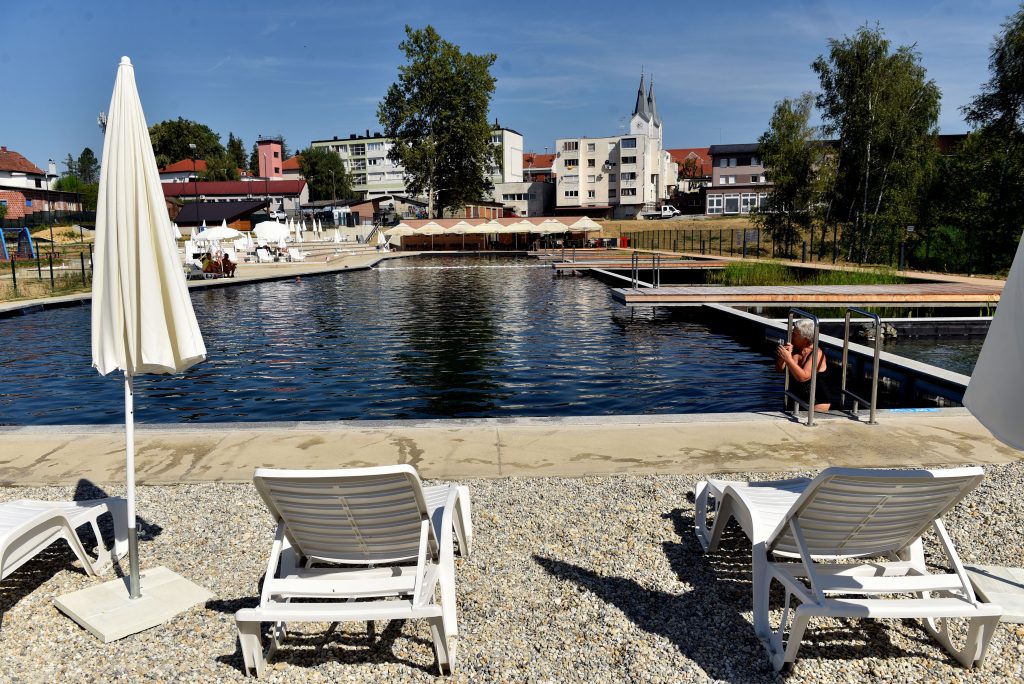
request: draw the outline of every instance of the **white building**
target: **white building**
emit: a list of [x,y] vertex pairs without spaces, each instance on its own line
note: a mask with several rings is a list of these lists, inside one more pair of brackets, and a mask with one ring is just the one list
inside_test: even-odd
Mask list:
[[652,208],[669,198],[677,182],[678,168],[663,146],[663,123],[657,111],[652,82],[646,93],[642,76],[628,134],[596,138],[569,138],[556,140],[556,153],[553,169],[556,179],[556,211],[565,212],[574,211],[617,218],[633,218],[646,207]]

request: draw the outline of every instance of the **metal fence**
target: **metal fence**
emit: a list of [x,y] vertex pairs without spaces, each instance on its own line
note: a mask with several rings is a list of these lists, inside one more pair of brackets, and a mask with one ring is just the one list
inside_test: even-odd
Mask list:
[[672,228],[652,230],[623,231],[622,235],[628,239],[629,248],[682,252],[712,256],[719,255],[754,257],[774,256],[774,246],[759,228]]

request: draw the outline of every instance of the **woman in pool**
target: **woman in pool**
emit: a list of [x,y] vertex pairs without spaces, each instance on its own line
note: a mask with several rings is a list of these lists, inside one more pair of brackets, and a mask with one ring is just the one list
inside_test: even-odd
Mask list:
[[[776,369],[781,371],[788,369],[792,379],[791,390],[805,401],[809,401],[810,383],[813,368],[811,357],[813,344],[814,324],[810,319],[800,319],[793,324],[792,344],[780,344],[777,349]],[[826,378],[828,366],[825,352],[819,347],[817,354],[817,376],[815,390],[815,411],[826,412],[831,409],[832,397]]]

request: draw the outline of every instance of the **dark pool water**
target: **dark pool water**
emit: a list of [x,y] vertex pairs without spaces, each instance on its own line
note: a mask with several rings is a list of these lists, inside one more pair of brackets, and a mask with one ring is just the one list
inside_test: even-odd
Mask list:
[[[192,292],[193,299],[210,358],[180,376],[141,376],[136,379],[136,420],[149,423],[645,414],[749,411],[779,408],[782,380],[762,353],[677,312],[634,314],[612,300],[607,286],[589,278],[557,277],[534,261],[491,257],[428,257],[388,261],[378,269]],[[0,424],[116,423],[123,420],[123,384],[119,376],[99,377],[90,366],[89,307],[47,310],[0,321]]]
[[898,355],[966,375],[972,374],[985,338],[941,338],[935,339],[905,338],[883,343],[883,350]]

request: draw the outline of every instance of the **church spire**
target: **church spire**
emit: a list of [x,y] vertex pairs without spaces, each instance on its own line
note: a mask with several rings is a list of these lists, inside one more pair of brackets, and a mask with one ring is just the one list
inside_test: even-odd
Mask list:
[[641,73],[641,77],[636,102],[632,116],[636,116],[638,115],[645,121],[650,121],[650,113],[648,105],[648,99],[645,94],[644,79],[643,73]]
[[653,77],[652,75],[647,96],[647,105],[650,117],[653,124],[660,127],[662,124],[661,120],[657,113],[656,102],[653,87]]

